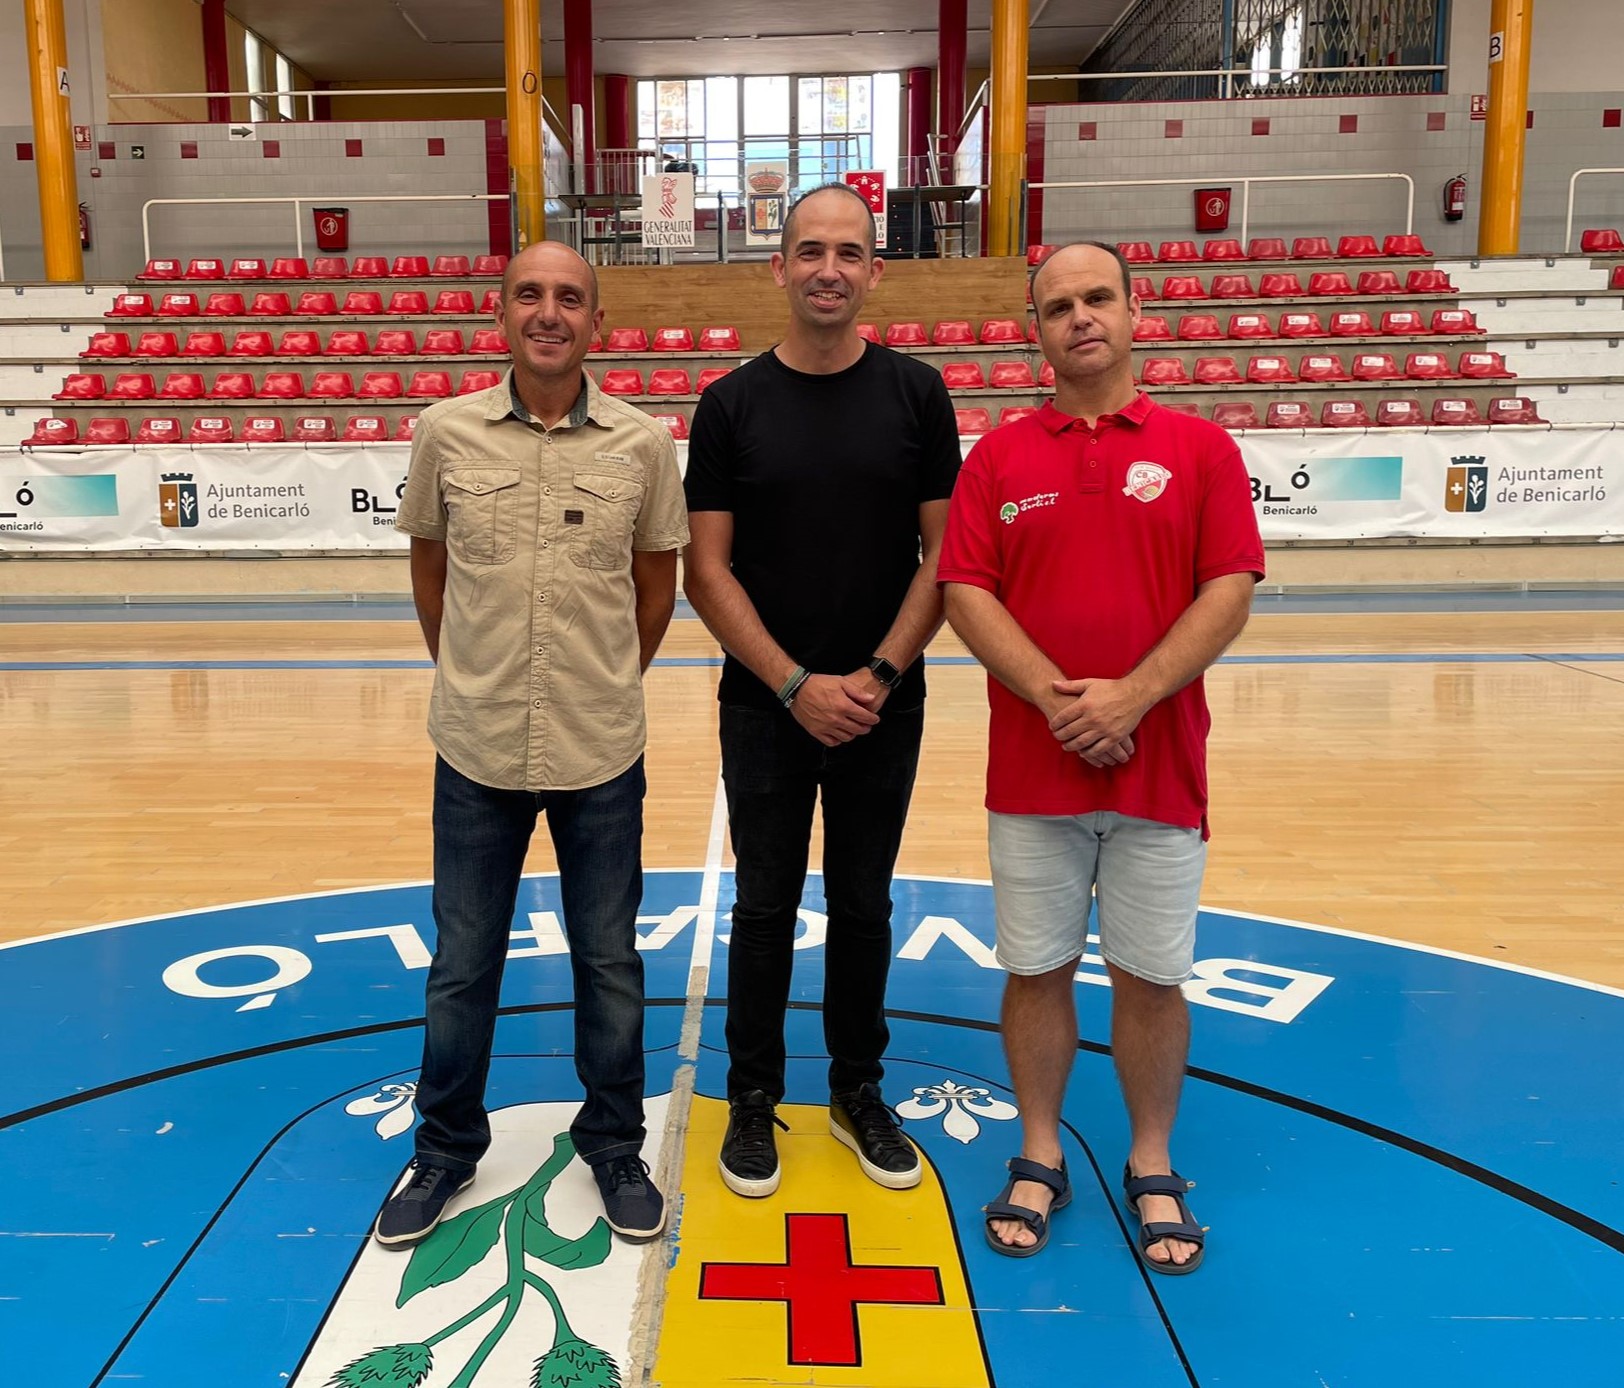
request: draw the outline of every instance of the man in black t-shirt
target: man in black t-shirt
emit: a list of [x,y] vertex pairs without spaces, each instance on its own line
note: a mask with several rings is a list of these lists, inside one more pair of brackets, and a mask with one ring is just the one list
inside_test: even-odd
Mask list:
[[777,1190],[780,1174],[773,1129],[785,1086],[784,1023],[815,802],[822,795],[827,922],[823,1018],[829,1065],[831,1133],[855,1152],[863,1172],[885,1187],[904,1189],[920,1181],[920,1158],[881,1095],[885,986],[891,954],[890,887],[918,762],[925,691],[922,651],[943,619],[935,566],[960,458],[954,413],[939,374],[929,366],[859,338],[856,315],[885,267],[875,256],[874,220],[863,198],[839,183],[812,191],[792,208],[771,267],[791,306],[782,342],[714,384],[702,395],[692,426],[686,482],[692,540],[685,563],[685,594],[727,653],[719,690],[722,769],[737,867],[728,970],[729,1125],[720,1156],[721,1178],[737,1194],[760,1197]]

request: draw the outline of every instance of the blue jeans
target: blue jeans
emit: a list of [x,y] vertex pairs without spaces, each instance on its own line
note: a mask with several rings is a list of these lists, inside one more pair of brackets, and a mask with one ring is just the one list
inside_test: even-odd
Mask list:
[[808,863],[812,816],[821,792],[824,834],[823,873],[828,922],[824,951],[825,981],[822,1011],[831,1093],[844,1093],[883,1077],[882,1055],[890,1039],[883,1006],[891,953],[891,882],[915,778],[923,724],[923,707],[883,710],[879,725],[848,743],[827,749],[799,726],[788,712],[724,704],[719,712],[722,767],[736,861],[736,891],[728,959],[727,1040],[730,1058],[728,1098],[759,1089],[776,1103],[785,1096],[784,1024],[793,965],[793,942]]
[[636,949],[635,919],[642,893],[641,858],[642,806],[646,785],[642,758],[622,774],[598,786],[572,791],[517,791],[484,787],[437,758],[433,802],[434,868],[433,913],[439,935],[426,986],[425,1046],[416,1100],[421,1119],[414,1141],[418,1158],[461,1172],[473,1168],[491,1144],[485,1101],[501,984],[523,864],[539,813],[545,813],[559,866],[559,885],[574,982],[576,1071],[587,1096],[570,1129],[576,1151],[589,1164],[640,1152],[644,1138],[643,963]]

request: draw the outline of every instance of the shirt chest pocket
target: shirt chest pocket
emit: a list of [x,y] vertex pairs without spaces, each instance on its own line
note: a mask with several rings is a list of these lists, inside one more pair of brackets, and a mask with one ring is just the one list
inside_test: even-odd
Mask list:
[[450,468],[443,475],[443,497],[447,512],[447,540],[450,548],[461,561],[477,564],[498,564],[510,562],[516,554],[520,470],[515,467],[481,465]]
[[570,555],[575,564],[592,569],[629,568],[633,533],[644,493],[643,481],[612,474],[578,473],[574,475],[571,503],[581,514],[580,525],[571,527]]

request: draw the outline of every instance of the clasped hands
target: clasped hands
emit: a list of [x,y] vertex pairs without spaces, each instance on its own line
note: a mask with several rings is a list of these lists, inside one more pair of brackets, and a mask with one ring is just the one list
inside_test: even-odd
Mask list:
[[1048,718],[1049,729],[1066,751],[1078,754],[1087,763],[1102,769],[1127,763],[1136,748],[1132,734],[1151,705],[1127,679],[1082,678],[1055,680],[1051,684],[1052,693],[1038,704]]
[[834,746],[849,742],[868,732],[879,723],[880,710],[891,691],[866,666],[846,676],[812,674],[802,683],[789,707],[792,715],[802,728],[825,746]]

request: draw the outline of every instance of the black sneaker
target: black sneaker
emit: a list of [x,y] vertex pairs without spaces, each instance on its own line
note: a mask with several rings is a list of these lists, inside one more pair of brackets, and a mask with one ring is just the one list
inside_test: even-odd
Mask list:
[[878,1085],[868,1082],[852,1093],[830,1096],[830,1128],[832,1135],[854,1152],[864,1173],[878,1184],[893,1189],[908,1189],[918,1184],[923,1173],[917,1148],[901,1132],[899,1119],[883,1099]]
[[377,1242],[387,1248],[404,1248],[415,1244],[427,1237],[442,1220],[447,1206],[455,1195],[473,1183],[475,1169],[459,1172],[414,1158],[410,1178],[384,1205],[377,1219],[374,1234]]
[[665,1203],[660,1193],[649,1179],[649,1166],[638,1155],[629,1154],[593,1165],[591,1169],[602,1199],[608,1223],[614,1232],[630,1242],[644,1242],[654,1239],[662,1232],[665,1221]]
[[773,1194],[779,1187],[781,1174],[773,1130],[774,1125],[788,1133],[788,1125],[776,1117],[774,1105],[761,1090],[751,1090],[730,1101],[730,1119],[719,1156],[719,1169],[724,1184],[736,1194],[750,1198],[762,1198]]

